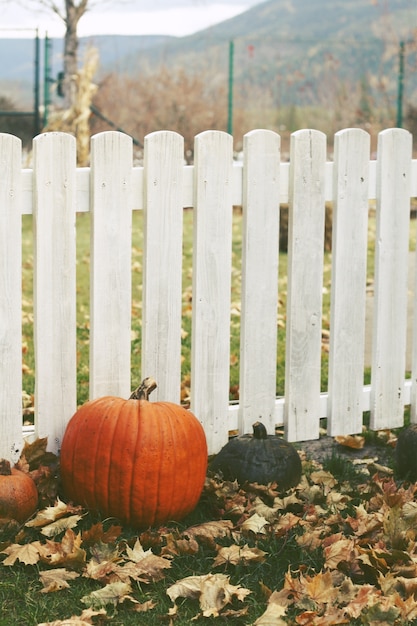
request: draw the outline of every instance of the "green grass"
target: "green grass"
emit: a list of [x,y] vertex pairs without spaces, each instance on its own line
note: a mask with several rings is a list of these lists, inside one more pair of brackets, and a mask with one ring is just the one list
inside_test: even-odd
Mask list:
[[[77,215],[77,338],[78,378],[77,395],[79,405],[88,400],[89,360],[89,267],[90,219],[87,213]],[[26,394],[33,394],[35,375],[32,320],[33,270],[32,217],[25,215],[23,219],[23,338],[25,343],[23,387]],[[143,214],[139,210],[133,213],[132,270],[132,389],[139,384],[141,377],[140,367],[141,341],[142,283],[142,255],[143,243],[142,228]],[[185,399],[191,373],[191,313],[193,210],[185,210],[184,215],[183,258],[183,304],[182,377]],[[287,253],[281,253],[279,260],[279,294],[276,390],[277,396],[284,395],[285,375],[285,315],[287,284]],[[240,310],[241,274],[242,217],[240,211],[235,210],[233,216],[232,280],[231,301]],[[240,321],[239,313],[231,313],[231,324],[230,400],[238,400],[239,371]],[[323,282],[323,310],[322,323],[324,329],[329,329],[330,317],[331,254],[325,251]],[[372,281],[374,266],[375,216],[371,209],[369,223],[368,280]],[[321,389],[326,391],[328,380],[328,353],[323,349],[321,369]],[[411,220],[410,249],[415,249],[416,237],[416,220]],[[368,383],[370,379],[369,367],[364,373],[364,382]]]

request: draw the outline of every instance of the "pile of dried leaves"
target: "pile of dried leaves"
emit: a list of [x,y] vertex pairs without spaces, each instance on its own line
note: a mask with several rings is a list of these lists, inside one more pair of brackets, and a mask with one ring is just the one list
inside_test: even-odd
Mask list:
[[[1,567],[12,567],[18,562],[38,567],[43,593],[65,592],[78,577],[86,577],[98,582],[100,587],[83,598],[79,616],[49,624],[91,624],[103,621],[121,605],[137,612],[161,611],[153,598],[141,603],[134,594],[138,582],[150,590],[154,584],[164,581],[177,559],[184,555],[198,555],[203,550],[210,555],[210,571],[201,575],[191,575],[166,584],[165,592],[172,604],[165,618],[173,624],[188,598],[199,603],[198,617],[246,618],[251,593],[263,598],[263,613],[253,622],[256,626],[293,624],[329,626],[336,624],[404,624],[417,618],[417,484],[397,484],[393,477],[380,472],[354,485],[339,481],[319,464],[303,458],[304,473],[300,485],[285,494],[280,494],[274,486],[245,485],[242,489],[235,483],[223,481],[216,477],[207,478],[202,500],[205,510],[211,513],[205,522],[189,526],[176,524],[134,535],[115,522],[86,524],[87,511],[55,497],[58,473],[57,459],[45,456],[45,443],[36,443],[24,449],[20,466],[35,474],[43,501],[52,501],[22,527],[11,529],[10,524],[0,528]],[[268,547],[278,541],[283,559],[291,541],[304,555],[315,553],[321,566],[315,569],[306,563],[289,563],[277,588],[268,587],[262,574],[272,556]],[[247,588],[232,579],[238,567],[240,571],[258,568],[257,587]]]

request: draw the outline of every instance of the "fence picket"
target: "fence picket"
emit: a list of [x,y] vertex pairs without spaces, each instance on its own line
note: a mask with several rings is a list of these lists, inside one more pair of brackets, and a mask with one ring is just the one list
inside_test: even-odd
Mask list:
[[218,450],[227,440],[227,422],[229,398],[230,358],[230,302],[231,280],[232,211],[231,188],[233,147],[231,135],[218,131],[206,131],[195,137],[194,194],[193,281],[191,400],[191,409],[205,426],[209,451]]
[[319,435],[321,357],[321,335],[325,199],[324,195],[325,187],[326,137],[320,131],[302,130],[294,133],[291,137],[290,158],[288,252],[287,331],[286,345],[285,416],[286,435],[289,441],[316,439]]
[[153,395],[154,399],[160,398],[166,401],[180,402],[181,367],[182,243],[183,210],[182,199],[182,182],[184,150],[184,139],[176,133],[164,131],[150,134],[145,139],[145,177],[143,291],[142,344],[142,377],[151,375],[157,379],[158,387]]
[[241,432],[251,432],[251,426],[255,420],[262,420],[270,433],[274,432],[276,422],[275,413],[277,344],[278,268],[279,232],[279,199],[280,137],[271,131],[256,130],[246,134],[244,138],[242,276],[240,365],[239,412],[239,428]]
[[0,307],[0,373],[1,387],[6,391],[0,394],[0,416],[3,456],[17,456],[21,449],[22,429],[22,367],[21,320],[22,316],[21,271],[21,142],[18,138],[5,134],[0,134]]
[[131,312],[131,259],[132,237],[131,185],[132,165],[132,141],[130,137],[114,131],[111,131],[92,136],[91,147],[91,248],[90,288],[91,292],[90,305],[90,399],[106,395],[125,397],[130,396]]
[[410,202],[410,178],[411,172],[412,138],[408,131],[400,129],[389,129],[379,133],[377,153],[377,228],[375,250],[375,295],[373,329],[373,344],[371,390],[371,428],[376,429],[401,426],[403,422],[407,311]]
[[362,431],[363,415],[363,384],[366,294],[367,238],[368,214],[368,176],[370,152],[370,136],[360,129],[348,129],[335,134],[333,223],[332,242],[332,276],[329,369],[329,417],[328,432],[333,436],[345,433],[356,433]]
[[35,138],[33,144],[34,180],[34,318],[36,430],[39,437],[47,436],[50,448],[55,450],[59,449],[61,438],[67,422],[76,409],[76,284],[75,209],[76,144],[74,137],[63,133],[45,133]]

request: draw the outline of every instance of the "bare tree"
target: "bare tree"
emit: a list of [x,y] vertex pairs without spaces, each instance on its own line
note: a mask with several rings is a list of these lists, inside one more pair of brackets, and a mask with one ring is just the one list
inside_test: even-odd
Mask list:
[[[70,108],[73,104],[76,97],[76,76],[78,68],[78,43],[79,43],[77,31],[79,22],[88,9],[94,5],[94,0],[20,0],[20,4],[25,7],[32,10],[36,9],[54,13],[62,20],[65,26],[63,61],[64,81],[63,79],[64,108]],[[12,0],[4,0],[9,3]]]

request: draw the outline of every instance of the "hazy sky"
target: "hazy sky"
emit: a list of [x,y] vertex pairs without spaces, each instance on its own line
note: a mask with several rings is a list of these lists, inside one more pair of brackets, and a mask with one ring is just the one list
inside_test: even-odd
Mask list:
[[[83,36],[97,34],[163,34],[180,36],[187,35],[234,16],[265,0],[123,0],[115,1],[107,0],[91,3],[91,10],[84,15],[79,24],[78,35]],[[47,32],[50,37],[59,37],[64,34],[63,22],[51,12],[42,12],[38,10],[28,11],[16,2],[5,2],[0,0],[0,36],[31,36],[30,32],[23,29],[39,29],[41,36]]]

